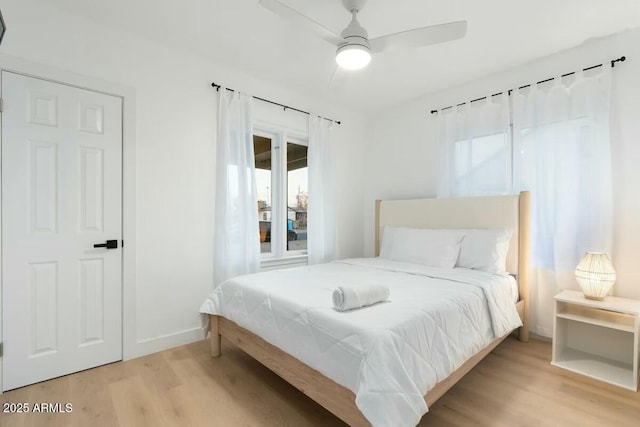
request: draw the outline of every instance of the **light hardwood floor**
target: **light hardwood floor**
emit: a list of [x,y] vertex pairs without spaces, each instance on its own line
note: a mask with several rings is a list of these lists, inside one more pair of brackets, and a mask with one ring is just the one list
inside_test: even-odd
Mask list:
[[[224,342],[221,359],[210,359],[207,342],[203,341],[126,362],[115,363],[8,392],[0,396],[0,402],[55,403],[72,403],[72,413],[0,414],[0,426],[279,426],[343,426],[343,423],[241,351]],[[640,426],[640,393],[631,392],[555,368],[549,364],[551,349],[550,343],[534,340],[524,344],[510,337],[439,400],[423,418],[419,426],[510,426],[581,426]]]

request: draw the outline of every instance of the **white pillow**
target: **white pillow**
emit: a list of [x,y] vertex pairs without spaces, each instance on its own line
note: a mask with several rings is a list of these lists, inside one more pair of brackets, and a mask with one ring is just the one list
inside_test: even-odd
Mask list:
[[461,242],[464,236],[462,232],[454,230],[420,229],[385,227],[381,247],[381,257],[396,261],[407,262],[443,268],[454,268],[459,255]]
[[468,230],[458,230],[464,232],[465,236],[462,242],[459,258],[456,266],[465,268],[481,270],[494,273],[506,272],[506,259],[512,234],[511,230],[499,229],[470,229]]
[[388,226],[384,226],[382,233],[382,236],[380,246],[380,253],[379,255],[381,258],[390,259],[391,255],[393,240],[396,228]]

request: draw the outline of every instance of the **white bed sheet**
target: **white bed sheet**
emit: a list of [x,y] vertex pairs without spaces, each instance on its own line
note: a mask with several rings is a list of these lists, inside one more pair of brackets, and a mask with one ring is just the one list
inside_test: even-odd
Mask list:
[[[374,258],[345,260],[320,265],[268,272],[234,278],[217,287],[202,305],[201,313],[221,315],[256,334],[355,393],[357,406],[374,427],[415,426],[428,409],[423,398],[424,394],[496,338],[503,336],[521,325],[513,300],[512,290],[514,278],[506,274],[494,274],[470,269],[442,269]],[[338,286],[357,283],[383,284],[390,288],[390,301],[353,311],[337,312],[332,307],[332,291]]]

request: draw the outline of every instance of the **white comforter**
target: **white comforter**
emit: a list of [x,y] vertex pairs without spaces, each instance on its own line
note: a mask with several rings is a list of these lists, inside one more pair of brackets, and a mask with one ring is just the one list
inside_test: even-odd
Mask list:
[[[465,269],[441,269],[377,259],[347,260],[325,264],[237,277],[218,286],[202,305],[201,313],[221,315],[260,336],[355,393],[357,406],[373,426],[415,426],[428,409],[423,398],[424,394],[493,340],[522,325],[511,296],[512,277]],[[390,288],[390,301],[348,312],[337,312],[332,307],[332,292],[338,285],[361,284],[383,284]]]

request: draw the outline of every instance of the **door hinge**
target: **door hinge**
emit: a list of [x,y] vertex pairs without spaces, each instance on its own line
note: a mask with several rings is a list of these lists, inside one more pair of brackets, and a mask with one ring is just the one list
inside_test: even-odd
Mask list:
[[121,243],[121,247],[124,247],[124,240],[122,240]]
[[0,113],[4,112],[3,111],[3,98],[0,98]]
[[3,355],[3,343],[0,342],[0,359]]

